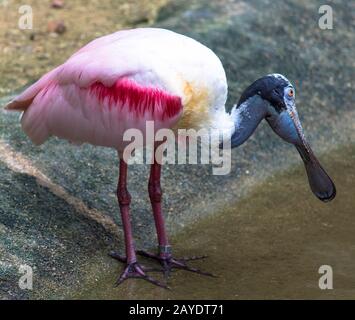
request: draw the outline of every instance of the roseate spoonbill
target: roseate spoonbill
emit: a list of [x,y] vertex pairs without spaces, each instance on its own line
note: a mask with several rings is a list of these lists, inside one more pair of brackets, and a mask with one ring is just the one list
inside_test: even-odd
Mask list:
[[[127,189],[127,164],[121,157],[127,142],[122,141],[125,130],[135,128],[145,132],[146,120],[154,120],[155,130],[162,128],[200,128],[205,127],[231,129],[230,134],[231,147],[237,147],[249,138],[263,118],[266,120],[274,131],[283,139],[295,145],[304,163],[311,189],[316,196],[324,202],[332,200],[336,193],[335,186],[314,155],[304,136],[295,105],[295,89],[287,78],[279,74],[270,74],[255,81],[244,91],[239,101],[228,114],[225,110],[227,84],[225,72],[219,59],[211,50],[195,40],[168,30],[151,28],[120,31],[94,40],[79,50],[63,64],[46,74],[7,105],[8,110],[23,111],[21,122],[23,130],[36,145],[42,144],[52,135],[74,142],[110,147],[116,149],[120,158],[117,194],[123,225],[126,255],[122,256],[112,252],[113,257],[125,263],[125,268],[117,281],[117,285],[129,278],[142,278],[161,286],[166,286],[148,275],[147,270],[138,263],[132,233],[129,208],[131,197]],[[151,167],[148,189],[158,237],[158,254],[140,253],[160,261],[164,272],[169,272],[173,267],[204,274],[208,274],[188,266],[185,259],[178,259],[173,256],[165,229],[161,203],[162,193],[160,184],[161,166],[155,159]]]

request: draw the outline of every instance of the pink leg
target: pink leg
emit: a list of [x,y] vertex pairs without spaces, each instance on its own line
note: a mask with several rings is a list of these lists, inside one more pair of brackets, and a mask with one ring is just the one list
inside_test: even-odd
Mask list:
[[162,287],[166,287],[167,286],[155,280],[149,276],[145,273],[148,269],[143,267],[138,263],[135,250],[131,224],[130,217],[130,207],[131,197],[127,189],[127,165],[124,160],[120,160],[119,180],[117,190],[117,196],[120,209],[124,232],[125,244],[126,257],[122,257],[122,256],[114,252],[110,253],[110,256],[122,262],[126,262],[126,267],[116,283],[118,285],[128,278],[141,278],[147,280],[152,283]]
[[171,258],[171,247],[169,243],[165,228],[165,224],[164,217],[162,211],[162,207],[161,203],[162,199],[162,191],[160,183],[161,173],[161,165],[155,162],[151,167],[148,189],[153,213],[154,217],[157,235],[159,247],[158,247],[161,258]]
[[147,257],[159,260],[163,266],[163,270],[166,276],[168,276],[172,268],[177,268],[195,272],[200,274],[212,276],[212,274],[205,272],[203,272],[197,269],[186,265],[186,261],[206,258],[206,256],[197,256],[188,258],[176,259],[173,258],[171,249],[166,232],[164,218],[162,211],[162,192],[160,183],[161,173],[161,165],[155,161],[151,166],[148,190],[155,222],[158,241],[158,255],[157,255],[140,250],[138,253]]
[[120,209],[123,226],[125,240],[126,258],[128,264],[133,263],[137,261],[136,255],[134,247],[134,243],[130,218],[130,207],[131,197],[127,189],[127,164],[122,160],[120,160],[119,180],[117,190],[117,197]]

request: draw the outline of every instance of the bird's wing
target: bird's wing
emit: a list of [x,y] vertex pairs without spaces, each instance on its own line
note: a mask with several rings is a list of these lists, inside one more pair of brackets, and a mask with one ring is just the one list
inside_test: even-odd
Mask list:
[[[145,53],[145,59],[142,59],[142,54],[141,50],[134,50],[139,32],[135,32],[135,37],[130,36],[130,31],[120,31],[113,34],[92,41],[70,57],[65,63],[47,73],[8,104],[5,108],[8,110],[14,110],[21,111],[25,110],[30,106],[36,95],[47,87],[53,84],[64,85],[74,84],[81,88],[87,88],[94,83],[98,82],[103,84],[106,87],[110,87],[122,78],[129,78],[135,80],[141,85],[149,84],[151,86],[164,90],[165,86],[158,74],[153,70],[156,69],[147,63],[149,53]],[[142,35],[146,36],[148,30]]]
[[25,111],[32,103],[37,94],[54,83],[60,85],[75,84],[81,88],[85,88],[96,82],[102,83],[105,87],[110,87],[121,78],[135,76],[136,78],[140,74],[144,74],[144,70],[140,69],[137,64],[128,64],[123,61],[118,59],[114,60],[114,64],[109,62],[113,60],[107,53],[98,51],[95,59],[91,50],[85,51],[70,58],[67,62],[44,75],[38,81],[32,85],[6,105],[6,110]]

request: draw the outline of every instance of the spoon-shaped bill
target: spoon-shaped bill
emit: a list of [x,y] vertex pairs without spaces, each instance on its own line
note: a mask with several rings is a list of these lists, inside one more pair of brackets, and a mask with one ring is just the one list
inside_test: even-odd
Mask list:
[[328,202],[334,199],[336,195],[336,188],[333,182],[321,165],[313,153],[308,144],[306,145],[296,145],[297,150],[300,154],[304,164],[308,178],[309,184],[312,191],[318,199],[324,202]]
[[335,198],[336,194],[336,189],[333,182],[319,162],[305,138],[301,124],[294,104],[289,106],[287,111],[281,112],[281,114],[266,119],[272,128],[281,138],[290,143],[294,144],[300,155],[304,163],[310,187],[315,196],[323,202],[328,202]]

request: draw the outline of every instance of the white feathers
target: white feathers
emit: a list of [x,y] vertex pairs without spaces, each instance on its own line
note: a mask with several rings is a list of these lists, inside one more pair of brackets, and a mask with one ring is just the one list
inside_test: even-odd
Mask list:
[[215,129],[219,130],[219,133],[224,135],[222,136],[226,137],[230,137],[233,133],[235,130],[235,124],[233,120],[233,116],[232,115],[227,113],[223,110],[219,110],[215,112],[214,116],[214,120],[212,123],[211,129]]

